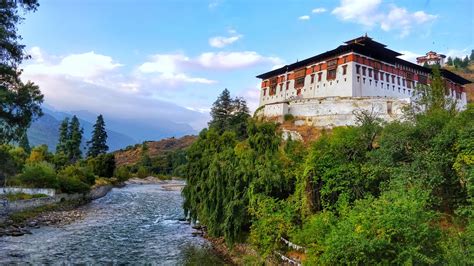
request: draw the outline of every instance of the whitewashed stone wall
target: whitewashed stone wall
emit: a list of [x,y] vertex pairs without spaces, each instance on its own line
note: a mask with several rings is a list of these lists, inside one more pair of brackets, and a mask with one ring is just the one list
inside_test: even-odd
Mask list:
[[318,127],[333,127],[349,125],[356,125],[356,120],[355,111],[365,110],[370,112],[386,121],[398,120],[402,118],[402,108],[410,103],[410,99],[389,98],[379,97],[327,97],[323,98],[303,99],[291,101],[286,106],[282,103],[276,104],[270,104],[265,106],[264,116],[269,117],[275,117],[279,116],[283,117],[286,114],[291,114],[296,117],[304,117],[307,124]]
[[38,194],[43,194],[51,197],[56,195],[56,191],[55,189],[43,188],[30,188],[12,187],[0,187],[0,195],[5,194],[9,194],[22,193],[31,195]]
[[286,103],[278,103],[266,105],[264,108],[264,112],[263,112],[265,117],[282,117],[286,114],[288,113],[288,103],[284,102]]

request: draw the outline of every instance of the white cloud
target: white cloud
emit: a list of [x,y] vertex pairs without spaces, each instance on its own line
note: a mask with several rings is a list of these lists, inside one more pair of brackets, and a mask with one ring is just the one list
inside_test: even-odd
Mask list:
[[326,12],[328,10],[325,8],[316,8],[312,10],[312,13],[317,14]]
[[403,55],[399,56],[399,57],[404,60],[409,61],[413,63],[416,63],[416,58],[422,56],[422,54],[414,53],[416,52],[406,51],[401,51],[399,52]]
[[448,58],[449,57],[453,58],[458,57],[462,59],[466,56],[470,56],[469,55],[471,51],[471,50],[467,48],[463,48],[465,49],[452,49],[448,50],[445,54]]
[[306,15],[302,15],[304,16],[301,16],[297,19],[302,20],[309,20],[310,18],[310,16]]
[[194,58],[190,58],[182,54],[159,54],[152,56],[150,61],[144,63],[137,69],[142,73],[146,74],[153,73],[160,73],[168,75],[179,73],[179,71],[188,70],[204,70],[208,69],[219,70],[229,70],[243,68],[261,64],[281,64],[282,60],[276,57],[266,57],[261,55],[254,51],[241,51],[239,52],[206,52],[201,54]]
[[377,10],[382,0],[341,0],[341,4],[332,11],[332,14],[343,20],[356,21],[356,22],[367,26],[371,26],[375,24],[380,18],[378,18]]
[[73,54],[63,57],[58,63],[50,62],[46,62],[44,58],[45,57],[38,47],[34,47],[30,51],[35,62],[26,66],[24,70],[31,74],[65,75],[68,76],[88,79],[98,77],[104,73],[109,72],[121,66],[119,63],[115,63],[111,57],[98,54],[92,51],[90,52],[79,54]]
[[218,36],[210,38],[209,41],[210,46],[218,48],[222,48],[233,43],[237,41],[243,37],[243,35],[239,34],[234,30],[229,30],[229,33],[232,35],[228,37],[220,36]]
[[196,60],[199,65],[206,68],[215,69],[234,69],[247,67],[265,63],[277,64],[281,63],[281,59],[274,57],[265,57],[253,51],[244,51],[240,52],[209,52],[201,54]]
[[[207,115],[192,111],[173,103],[168,102],[155,96],[160,88],[153,83],[153,78],[128,74],[122,74],[115,71],[120,65],[114,61],[111,57],[90,52],[59,57],[49,56],[43,53],[39,48],[34,48],[32,53],[33,60],[24,62],[22,80],[31,80],[39,85],[47,104],[64,111],[77,110],[86,110],[97,113],[101,113],[109,117],[124,119],[134,119],[160,121],[172,118],[173,122],[189,124],[198,130],[206,125]],[[190,77],[183,73],[169,74],[163,76],[176,82],[210,83],[206,79]],[[163,71],[173,69],[173,65],[169,64],[158,70]]]
[[369,27],[378,26],[385,31],[395,30],[400,32],[400,36],[403,37],[407,36],[412,31],[413,27],[428,23],[436,19],[437,15],[428,14],[423,11],[410,12],[405,8],[397,6],[393,4],[388,5],[388,11],[383,11],[382,0],[341,0],[340,6],[337,7],[331,12],[341,20],[350,21]]
[[214,9],[218,7],[218,6],[222,4],[223,0],[213,0],[208,4],[208,8],[210,9]]

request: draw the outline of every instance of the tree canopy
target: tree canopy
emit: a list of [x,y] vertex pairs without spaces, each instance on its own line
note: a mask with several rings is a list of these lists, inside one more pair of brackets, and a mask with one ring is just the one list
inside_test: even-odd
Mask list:
[[98,115],[96,122],[93,129],[91,140],[86,143],[89,145],[89,149],[87,155],[89,157],[95,157],[101,154],[106,154],[109,148],[106,143],[107,143],[107,133],[105,127],[105,123],[102,115]]
[[19,43],[21,37],[17,31],[17,25],[24,19],[20,16],[24,12],[32,12],[36,10],[39,5],[36,0],[19,0],[17,1],[1,1],[0,6],[0,48],[1,52],[0,61],[0,101],[2,105],[0,109],[0,144],[8,143],[12,141],[19,141],[33,120],[42,115],[40,105],[43,101],[43,96],[40,91],[38,86],[29,81],[25,83],[20,80],[21,70],[17,68],[28,56],[24,50],[25,46]]

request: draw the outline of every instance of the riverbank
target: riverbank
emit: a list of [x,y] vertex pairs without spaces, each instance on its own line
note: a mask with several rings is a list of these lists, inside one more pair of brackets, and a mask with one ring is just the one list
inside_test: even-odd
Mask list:
[[21,236],[27,234],[31,234],[31,229],[36,229],[43,226],[58,225],[58,226],[65,225],[82,218],[86,214],[76,209],[94,200],[105,196],[113,189],[112,185],[96,186],[88,194],[76,195],[70,195],[67,197],[60,195],[56,196],[57,198],[52,197],[48,198],[45,204],[35,202],[21,201],[11,202],[16,205],[16,209],[0,222],[0,237],[5,236]]

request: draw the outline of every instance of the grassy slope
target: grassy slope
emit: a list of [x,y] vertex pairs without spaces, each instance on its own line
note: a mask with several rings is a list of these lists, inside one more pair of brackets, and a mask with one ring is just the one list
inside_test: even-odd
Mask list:
[[[186,148],[192,144],[197,138],[197,136],[188,135],[180,138],[169,138],[158,141],[147,141],[146,143],[148,147],[148,155],[152,158],[170,151],[175,151],[181,149]],[[126,165],[130,165],[136,163],[140,160],[141,156],[141,149],[142,145],[139,144],[132,147],[128,147],[124,149],[114,152],[116,162],[117,166]]]

